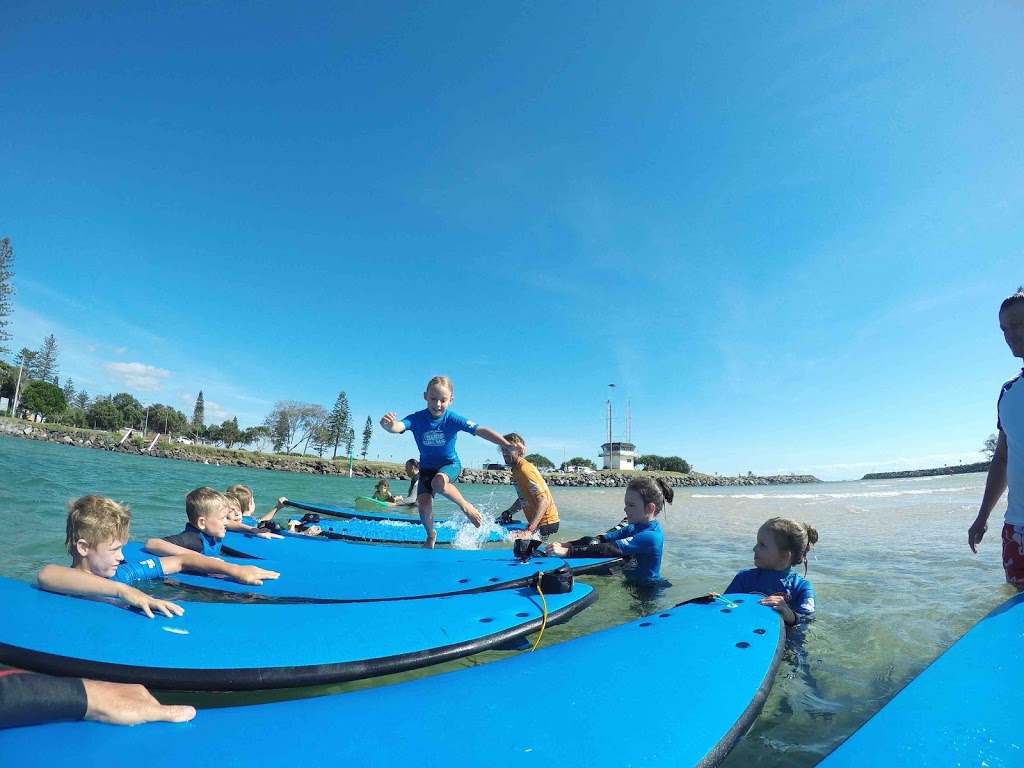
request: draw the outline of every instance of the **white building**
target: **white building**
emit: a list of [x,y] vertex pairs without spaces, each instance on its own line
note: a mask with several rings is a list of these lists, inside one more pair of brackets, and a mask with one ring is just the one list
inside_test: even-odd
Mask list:
[[636,446],[629,442],[608,442],[601,446],[600,456],[603,461],[603,468],[615,470],[633,470],[638,454],[635,450]]

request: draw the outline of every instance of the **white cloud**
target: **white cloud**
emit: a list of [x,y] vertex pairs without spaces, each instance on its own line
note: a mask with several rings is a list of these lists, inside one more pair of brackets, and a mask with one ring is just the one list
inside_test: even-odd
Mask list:
[[160,392],[162,381],[171,377],[171,373],[165,369],[138,363],[103,363],[103,367],[112,379],[130,389],[140,392]]
[[204,400],[204,409],[205,419],[207,423],[220,423],[230,418],[234,415],[215,401]]

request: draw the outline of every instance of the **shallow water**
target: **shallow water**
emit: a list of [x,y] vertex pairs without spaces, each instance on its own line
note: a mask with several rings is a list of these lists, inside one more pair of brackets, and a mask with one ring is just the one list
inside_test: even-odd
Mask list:
[[[812,554],[808,576],[816,587],[818,618],[790,648],[762,714],[723,766],[813,766],[991,609],[1015,593],[1003,583],[997,532],[991,532],[976,556],[966,546],[966,529],[975,516],[985,477],[978,475],[749,488],[681,489],[662,521],[667,536],[662,574],[673,585],[652,601],[627,589],[618,575],[582,577],[600,592],[600,600],[566,625],[547,629],[542,646],[615,625],[703,593],[724,588],[737,570],[750,566],[756,530],[767,518],[781,514],[814,523],[822,538]],[[260,513],[271,507],[279,496],[330,505],[372,493],[374,481],[213,466],[134,456],[0,437],[0,512],[8,530],[0,549],[0,575],[30,581],[43,562],[68,562],[63,546],[66,500],[88,493],[100,493],[131,504],[134,541],[179,531],[184,523],[183,498],[190,489],[203,484],[221,488],[238,481],[253,488]],[[622,489],[555,488],[554,492],[563,522],[559,538],[603,531],[622,518]],[[160,695],[166,701],[188,701],[205,708],[362,688],[484,663],[508,656],[512,652],[490,652],[415,673],[315,689],[242,694]],[[462,485],[462,493],[486,515],[501,512],[515,496],[510,486]],[[436,511],[443,516],[456,510],[442,501]],[[239,642],[267,643],[267,638],[239,638]]]

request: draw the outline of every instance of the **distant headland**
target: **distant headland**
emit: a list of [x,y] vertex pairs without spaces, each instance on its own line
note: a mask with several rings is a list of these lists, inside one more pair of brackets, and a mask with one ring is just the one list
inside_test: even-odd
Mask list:
[[953,475],[971,473],[988,472],[990,461],[986,461],[965,465],[961,464],[939,468],[912,470],[878,473],[870,473],[863,476],[863,480],[906,478]]
[[[158,441],[150,451],[140,435],[125,439],[118,433],[72,428],[0,417],[0,435],[51,443],[159,458],[278,471],[346,476],[350,473],[348,457],[334,459],[305,455],[254,452]],[[696,473],[658,472],[674,486],[745,486],[820,483],[819,479],[810,475],[748,476],[729,477]],[[552,486],[591,487],[624,487],[634,476],[655,473],[601,470],[589,473],[545,472],[546,481]],[[354,459],[351,470],[352,477],[397,479],[406,478],[401,464]],[[507,485],[512,479],[509,471],[464,468],[458,482],[465,483]]]

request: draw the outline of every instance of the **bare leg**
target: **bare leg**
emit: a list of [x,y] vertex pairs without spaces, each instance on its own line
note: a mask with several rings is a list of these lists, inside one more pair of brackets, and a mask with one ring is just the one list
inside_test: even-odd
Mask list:
[[436,535],[432,511],[432,496],[428,493],[422,493],[417,498],[417,506],[421,522],[426,531],[426,539],[421,548],[433,549],[435,545]]
[[482,524],[482,516],[470,503],[466,501],[457,488],[452,484],[444,473],[439,473],[432,479],[432,488],[443,495],[457,505],[460,509],[469,519],[475,527],[480,528]]

